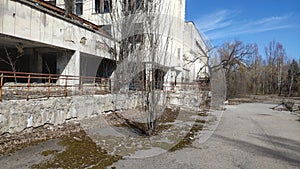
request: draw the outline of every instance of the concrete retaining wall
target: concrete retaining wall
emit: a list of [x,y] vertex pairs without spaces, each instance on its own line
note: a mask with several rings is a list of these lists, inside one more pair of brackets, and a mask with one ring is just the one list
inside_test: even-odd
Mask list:
[[184,109],[188,109],[199,110],[200,106],[205,104],[205,101],[209,99],[208,94],[209,96],[209,92],[207,91],[196,91],[198,92],[192,91],[178,91],[175,93],[170,93],[168,97],[169,97],[168,102],[169,105],[179,107]]
[[[131,109],[142,106],[143,101],[143,97],[137,93],[131,94],[111,94],[91,96],[78,96],[63,98],[37,99],[28,101],[24,100],[13,100],[0,102],[0,135],[7,132],[11,133],[18,132],[28,128],[42,126],[46,124],[51,124],[55,125],[62,124],[67,121],[73,119],[81,120],[96,116],[109,111]],[[197,110],[201,104],[203,97],[207,95],[208,92],[202,92],[198,93],[192,92],[180,92],[178,93],[164,93],[159,95],[157,104],[161,104],[185,108],[191,108]]]
[[61,124],[71,119],[77,119],[79,120],[89,118],[95,115],[95,116],[105,112],[123,109],[130,109],[134,108],[142,102],[137,102],[142,98],[135,95],[122,95],[120,94],[116,95],[110,94],[105,95],[91,96],[81,96],[62,98],[53,98],[47,99],[31,100],[27,101],[23,100],[5,101],[0,103],[0,135],[7,132],[12,133],[21,131],[27,128],[33,127],[37,127],[41,126],[45,124],[51,124],[56,125]]

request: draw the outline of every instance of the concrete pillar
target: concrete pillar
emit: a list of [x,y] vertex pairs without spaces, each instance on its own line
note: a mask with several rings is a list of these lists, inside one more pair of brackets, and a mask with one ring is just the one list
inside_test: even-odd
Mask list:
[[185,69],[184,72],[184,82],[190,82],[190,70],[189,69]]
[[164,85],[164,90],[166,91],[170,91],[172,88],[172,82],[175,82],[173,72],[170,68],[165,75],[164,79],[164,83],[163,87]]
[[184,77],[183,72],[179,71],[178,70],[176,77],[176,83],[177,81],[175,90],[181,90],[181,88],[183,84]]
[[183,83],[184,77],[184,76],[183,72],[177,72],[176,81],[178,83]]
[[[72,76],[76,76],[76,77],[80,76],[80,52],[78,51],[74,51],[76,52],[66,52],[61,55],[57,56],[57,72],[62,75]],[[68,80],[67,84],[68,83],[70,85],[79,84],[80,82],[79,77],[78,79],[72,80]],[[57,82],[58,84],[63,85],[67,82],[65,80],[64,78],[66,77],[60,77]]]

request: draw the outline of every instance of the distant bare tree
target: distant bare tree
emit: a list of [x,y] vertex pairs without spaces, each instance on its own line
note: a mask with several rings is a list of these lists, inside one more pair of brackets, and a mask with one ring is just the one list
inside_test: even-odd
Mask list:
[[290,65],[288,72],[287,83],[288,81],[288,95],[290,98],[293,94],[293,91],[296,91],[299,86],[296,86],[297,82],[298,79],[296,78],[300,76],[299,66],[297,62],[294,59]]
[[218,49],[218,53],[221,61],[221,65],[225,68],[225,75],[227,83],[227,97],[234,97],[236,96],[238,92],[236,86],[242,86],[238,89],[240,90],[244,90],[241,92],[244,93],[246,89],[246,85],[245,81],[240,79],[245,78],[244,74],[245,74],[250,65],[252,56],[255,51],[255,46],[254,44],[250,44],[244,45],[243,42],[235,40],[234,42],[226,42]]
[[281,95],[282,91],[283,81],[283,72],[284,62],[287,57],[286,54],[285,49],[284,49],[282,44],[274,41],[271,41],[268,47],[265,47],[266,58],[268,59],[267,62],[268,65],[267,66],[268,72],[265,73],[267,73],[269,77],[268,79],[269,89],[269,93],[275,94],[277,90],[277,95]]
[[253,55],[249,69],[249,74],[248,72],[249,77],[249,81],[250,80],[248,84],[249,90],[249,92],[253,94],[257,94],[262,93],[262,89],[264,85],[263,74],[263,61],[262,57],[259,53],[257,44],[255,44],[254,47],[255,48],[254,51]]

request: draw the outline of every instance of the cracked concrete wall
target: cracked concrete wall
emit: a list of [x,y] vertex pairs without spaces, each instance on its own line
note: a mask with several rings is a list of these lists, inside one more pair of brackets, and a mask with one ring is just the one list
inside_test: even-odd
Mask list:
[[11,133],[18,132],[22,131],[28,128],[42,126],[46,124],[50,124],[57,125],[62,124],[67,121],[73,119],[81,120],[82,119],[86,119],[100,114],[106,112],[125,109],[132,109],[136,107],[141,103],[138,99],[142,99],[136,95],[106,94],[108,95],[86,96],[82,96],[62,98],[55,98],[36,100],[28,100],[30,101],[21,100],[5,101],[0,103],[0,135],[7,132]]
[[209,92],[207,91],[197,91],[192,90],[188,91],[178,91],[174,93],[170,93],[167,98],[168,98],[168,105],[172,106],[176,106],[181,108],[184,109],[188,109],[199,110],[203,108],[203,107],[200,106],[208,106],[210,105],[205,105],[205,101],[207,101],[209,96]]
[[[24,100],[13,100],[0,102],[0,135],[7,132],[12,133],[19,132],[29,128],[42,126],[46,124],[59,125],[73,119],[79,120],[86,119],[99,115],[106,112],[120,110],[126,110],[133,109],[137,107],[142,107],[144,99],[141,95],[132,93],[133,94],[113,94],[90,96],[81,96],[62,98],[39,99],[26,101]],[[199,93],[191,92],[190,93],[184,92],[171,93],[167,94],[163,93],[157,95],[156,97],[159,101],[155,104],[175,107],[179,107],[185,109],[191,109],[198,110],[205,100],[204,98],[208,96],[208,92],[204,91]]]

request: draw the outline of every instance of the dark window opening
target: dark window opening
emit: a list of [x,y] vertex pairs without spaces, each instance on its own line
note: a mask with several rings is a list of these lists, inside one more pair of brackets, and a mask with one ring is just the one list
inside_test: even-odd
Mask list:
[[111,0],[104,0],[104,11],[102,12],[106,13],[110,13],[111,11],[111,5],[112,7],[111,2]]
[[83,0],[76,0],[75,7],[76,16],[77,15],[82,15],[83,13]]
[[45,2],[52,5],[56,5],[56,0],[44,0],[44,2]]
[[95,0],[95,13],[100,13],[100,0]]
[[111,13],[112,11],[112,0],[95,0],[95,13]]
[[144,9],[144,0],[124,0],[123,3],[123,11],[129,11],[133,12],[135,11]]
[[155,89],[158,89],[163,90],[164,78],[164,77],[166,73],[164,71],[156,69],[154,72],[155,81],[154,85],[155,83]]

